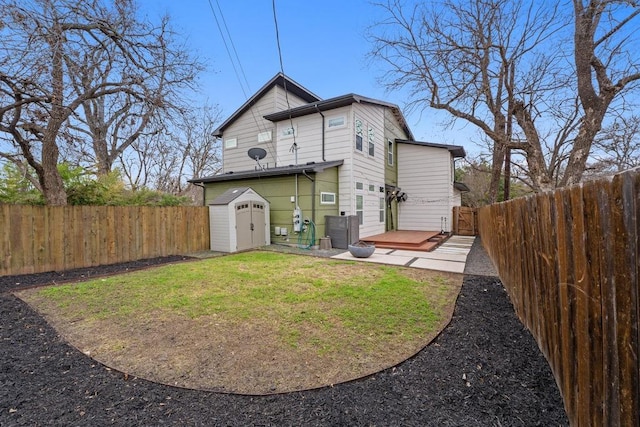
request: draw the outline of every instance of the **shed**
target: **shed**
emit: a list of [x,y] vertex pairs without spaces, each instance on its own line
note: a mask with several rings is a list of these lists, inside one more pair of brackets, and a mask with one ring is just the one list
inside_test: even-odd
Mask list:
[[229,189],[212,201],[209,206],[210,222],[210,238],[211,250],[223,252],[233,252],[245,250],[270,244],[270,213],[269,202],[249,187],[238,187]]

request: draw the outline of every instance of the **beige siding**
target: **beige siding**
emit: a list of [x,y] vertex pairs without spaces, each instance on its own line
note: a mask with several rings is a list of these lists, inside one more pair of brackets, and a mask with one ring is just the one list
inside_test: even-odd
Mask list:
[[[365,237],[385,232],[385,223],[380,221],[379,197],[384,197],[384,193],[379,193],[379,186],[384,187],[385,179],[385,158],[383,149],[384,145],[384,107],[368,104],[353,104],[353,121],[359,119],[363,122],[364,138],[362,151],[355,150],[355,127],[352,135],[353,171],[353,178],[351,182],[351,188],[358,193],[363,195],[364,202],[363,223],[360,227],[360,236]],[[375,147],[374,155],[370,156],[368,150],[368,132],[370,127],[373,131],[373,140]],[[348,214],[356,214],[356,202],[355,193],[351,197],[351,210]],[[355,190],[355,182],[363,182],[364,187],[363,191]],[[372,191],[368,190],[370,185],[374,186]]]
[[[238,146],[234,148],[226,148],[223,141],[223,172],[251,170],[256,166],[256,162],[248,157],[247,153],[250,148],[259,147],[267,150],[267,157],[261,161],[261,165],[272,167],[279,163],[277,157],[275,127],[273,123],[264,119],[262,116],[286,109],[287,105],[282,88],[277,85],[261,98],[257,100],[255,104],[224,131],[223,140],[235,138]],[[289,93],[289,103],[292,108],[304,104],[301,99]],[[271,132],[272,138],[271,142],[258,142],[258,135],[264,132]]]
[[[453,199],[452,188],[452,168],[451,156],[448,150],[444,149],[407,144],[398,144],[398,159],[399,163],[398,180],[399,185],[408,196],[408,200],[400,204],[398,210],[398,228],[404,230],[426,230],[439,231],[444,227],[447,231],[451,229]],[[442,219],[446,217],[446,227]]]
[[230,223],[231,217],[231,213],[229,210],[229,206],[225,205],[223,206],[209,206],[210,214],[210,231],[211,251],[231,252],[231,232],[232,232]]

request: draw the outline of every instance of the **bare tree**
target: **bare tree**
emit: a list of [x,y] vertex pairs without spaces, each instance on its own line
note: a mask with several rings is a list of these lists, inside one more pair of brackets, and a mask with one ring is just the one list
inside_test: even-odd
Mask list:
[[134,188],[149,186],[161,191],[167,192],[177,195],[184,195],[190,188],[186,181],[191,178],[215,174],[220,170],[222,161],[220,140],[212,135],[220,120],[220,112],[217,107],[206,106],[184,112],[169,124],[166,128],[156,134],[141,137],[132,145],[133,151],[120,157],[120,164],[130,184]]
[[[7,135],[17,151],[35,171],[47,204],[66,205],[66,194],[57,168],[62,144],[79,144],[83,131],[93,137],[92,152],[99,171],[108,171],[118,153],[132,143],[146,125],[151,114],[169,104],[172,84],[189,85],[197,70],[180,49],[174,50],[165,18],[157,25],[137,20],[134,0],[120,0],[108,3],[97,0],[33,0],[29,1],[1,0],[0,20],[3,24],[0,48],[0,131]],[[11,159],[17,153],[2,149],[5,158]],[[128,123],[129,131],[121,135],[122,123]]]
[[590,165],[590,169],[596,169],[600,174],[621,172],[622,171],[640,166],[640,116],[633,115],[629,117],[622,117],[610,125],[605,127],[594,141],[595,152],[590,156],[596,161]]
[[[450,113],[451,121],[462,120],[474,125],[492,144],[492,172],[489,200],[496,201],[504,156],[507,150],[516,149],[525,156],[527,168],[526,182],[537,192],[580,180],[595,135],[600,129],[602,118],[615,96],[638,78],[632,71],[638,67],[629,44],[638,37],[626,32],[628,24],[639,12],[635,2],[609,0],[591,1],[586,9],[576,0],[574,16],[560,4],[498,0],[445,1],[437,4],[418,2],[408,5],[398,0],[390,0],[380,5],[388,18],[372,28],[371,37],[373,44],[372,57],[382,61],[388,68],[381,81],[391,90],[409,89],[409,108],[435,108]],[[572,44],[567,25],[574,20],[577,33]],[[597,77],[597,83],[591,83],[592,69]],[[594,69],[584,57],[593,59]],[[598,53],[607,57],[598,61]]]

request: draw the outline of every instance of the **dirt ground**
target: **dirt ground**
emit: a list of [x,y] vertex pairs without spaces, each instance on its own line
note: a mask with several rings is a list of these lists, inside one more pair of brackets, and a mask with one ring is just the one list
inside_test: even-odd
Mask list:
[[[568,422],[554,378],[534,339],[518,320],[503,286],[497,278],[489,276],[466,275],[451,322],[432,342],[406,361],[357,380],[307,391],[258,396],[194,390],[151,382],[108,368],[69,345],[38,313],[8,291],[50,280],[52,275],[0,278],[0,425],[87,425],[195,425],[327,426],[340,425],[360,426],[391,425],[416,426],[566,426]],[[109,267],[105,272],[144,267],[155,261]],[[78,271],[64,273],[65,279],[98,273],[94,271]]]

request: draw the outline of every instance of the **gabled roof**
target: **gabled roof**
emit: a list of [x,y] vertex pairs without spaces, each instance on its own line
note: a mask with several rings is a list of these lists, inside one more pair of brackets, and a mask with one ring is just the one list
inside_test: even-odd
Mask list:
[[443,148],[448,150],[454,157],[458,158],[462,158],[466,156],[466,153],[464,147],[456,145],[452,145],[433,143],[418,141],[396,139],[396,143],[403,143],[415,145],[425,146],[437,148]]
[[344,95],[320,101],[311,102],[307,104],[290,109],[277,112],[263,116],[265,119],[274,122],[280,121],[316,113],[319,111],[326,111],[350,105],[354,103],[365,103],[382,106],[389,108],[403,128],[405,132],[409,137],[414,138],[400,109],[397,105],[351,93],[351,94]]
[[304,87],[283,74],[284,73],[278,73],[261,88],[214,131],[213,135],[217,137],[221,137],[224,129],[231,125],[234,121],[248,110],[261,98],[270,90],[275,86],[286,87],[287,91],[297,96],[308,103],[320,101],[320,98]]
[[297,174],[312,173],[318,173],[322,172],[326,169],[334,167],[340,166],[345,162],[342,160],[320,162],[318,163],[312,162],[302,165],[291,165],[287,166],[253,170],[234,172],[230,172],[207,177],[188,180],[188,182],[200,184],[206,183],[228,181],[255,178],[259,177],[282,176]]

